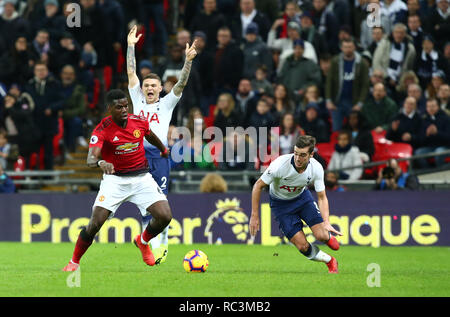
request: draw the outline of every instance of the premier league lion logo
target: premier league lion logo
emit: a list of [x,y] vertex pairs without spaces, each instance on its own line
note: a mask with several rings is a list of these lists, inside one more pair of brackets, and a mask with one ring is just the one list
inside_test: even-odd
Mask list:
[[250,237],[248,224],[249,220],[248,216],[244,213],[242,208],[240,208],[240,201],[235,198],[231,199],[226,198],[225,200],[220,200],[216,202],[216,211],[208,217],[204,234],[207,237],[209,245],[215,243],[219,244],[223,242],[232,243],[247,243]]

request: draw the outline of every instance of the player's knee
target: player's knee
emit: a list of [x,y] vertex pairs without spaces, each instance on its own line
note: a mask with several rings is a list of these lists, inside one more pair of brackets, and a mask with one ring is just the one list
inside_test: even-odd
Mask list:
[[160,220],[162,223],[164,227],[168,225],[172,219],[172,214],[170,208],[166,208],[161,214]]
[[320,230],[314,233],[314,237],[318,240],[324,242],[328,241],[329,239],[329,232],[325,229],[321,230]]
[[300,252],[306,252],[309,248],[310,244],[307,242],[303,242],[305,243],[301,243],[297,244],[297,248],[298,248]]

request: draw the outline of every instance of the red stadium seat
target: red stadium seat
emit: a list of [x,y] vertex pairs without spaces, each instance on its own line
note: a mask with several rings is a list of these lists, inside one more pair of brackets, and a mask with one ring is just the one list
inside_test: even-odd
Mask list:
[[[392,158],[398,159],[399,158],[407,158],[412,156],[413,152],[412,146],[407,143],[398,143],[389,141],[384,143],[375,143],[375,152],[373,158],[373,162],[388,160]],[[408,161],[400,161],[399,164],[403,171],[407,172],[410,162]],[[381,165],[377,167],[377,171],[385,166],[386,165]]]
[[339,131],[334,131],[330,136],[330,143],[334,145],[337,143],[337,139],[338,137]]
[[387,141],[386,140],[385,135],[386,137],[386,130],[381,131],[383,132],[378,133],[374,130],[371,130],[371,132],[373,140],[374,143],[383,142]]
[[213,160],[215,166],[218,167],[219,165],[219,155],[221,154],[223,146],[223,143],[221,142],[211,142],[207,144],[209,145],[211,156]]
[[320,143],[316,144],[317,150],[318,150],[318,154],[324,159],[327,165],[328,165],[331,159],[331,157],[335,150],[335,144],[331,143]]
[[113,70],[111,66],[105,66],[103,69],[103,73],[104,81],[105,91],[107,91],[110,89],[112,82],[112,80]]

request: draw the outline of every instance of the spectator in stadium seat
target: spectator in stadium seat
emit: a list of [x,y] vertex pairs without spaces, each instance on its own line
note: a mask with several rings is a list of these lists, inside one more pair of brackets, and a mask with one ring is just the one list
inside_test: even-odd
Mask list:
[[290,112],[285,112],[281,118],[280,123],[280,134],[279,138],[280,146],[280,155],[288,154],[293,153],[295,144],[297,138],[302,132],[297,124],[296,125],[294,114]]
[[400,23],[394,25],[392,33],[384,37],[380,42],[374,53],[372,65],[374,69],[380,69],[384,71],[386,80],[391,89],[395,88],[398,81],[404,72],[414,69],[413,68],[416,56],[416,52],[414,46],[407,36],[407,29],[405,25]]
[[216,0],[203,0],[203,9],[194,16],[189,26],[189,30],[193,33],[199,31],[203,32],[205,35],[205,49],[210,50],[214,50],[217,44],[217,33],[219,28],[226,25],[226,18],[222,13],[217,10],[217,5]]
[[296,1],[291,0],[286,2],[284,6],[284,10],[281,15],[272,20],[272,25],[276,25],[275,32],[275,38],[288,38],[287,29],[288,23],[294,21],[300,24],[300,17],[301,13],[300,9]]
[[320,86],[321,82],[321,74],[319,66],[311,60],[307,59],[303,56],[305,44],[303,40],[294,40],[294,53],[286,59],[286,61],[283,65],[278,77],[278,83],[284,84],[290,92],[291,91],[294,95],[296,100],[303,96],[305,88],[310,85],[315,84]]
[[328,171],[326,171],[325,174],[325,186],[327,191],[340,192],[342,192],[346,191],[346,188],[342,185],[339,184],[338,175],[336,172]]
[[30,94],[35,104],[34,113],[34,118],[37,125],[41,132],[41,138],[38,142],[39,146],[44,146],[44,165],[46,170],[53,170],[53,137],[58,133],[58,113],[63,107],[63,102],[64,98],[61,92],[61,86],[60,82],[50,75],[46,64],[42,62],[37,62],[34,66],[34,78],[30,80],[25,87],[25,91]]
[[221,160],[218,167],[221,170],[255,170],[255,162],[256,148],[251,148],[249,141],[246,139],[246,135],[243,133],[238,133],[237,131],[233,131],[231,134],[227,135],[224,140],[222,148],[219,156]]
[[42,29],[37,31],[36,35],[31,44],[31,48],[34,54],[37,58],[35,59],[45,62],[50,69],[51,67],[50,63],[54,55],[53,48],[50,44],[50,36],[47,30]]
[[1,164],[0,165],[0,193],[15,193],[16,189],[14,184],[10,177],[5,173],[3,168]]
[[5,97],[5,117],[10,117],[17,131],[17,137],[15,141],[18,145],[20,155],[25,158],[28,169],[31,169],[30,160],[31,155],[39,150],[38,142],[40,138],[41,133],[36,124],[33,116],[34,102],[29,94],[25,92],[22,92],[16,88],[12,88]]
[[412,97],[416,99],[417,106],[417,110],[421,115],[425,113],[426,113],[426,99],[419,84],[413,83],[412,83],[408,85],[407,90],[407,97]]
[[379,170],[375,188],[377,190],[403,190],[401,189],[418,190],[419,188],[419,182],[418,177],[407,172],[403,172],[398,163],[395,159],[390,159],[386,167]]
[[23,86],[29,79],[33,77],[33,65],[36,59],[36,57],[28,47],[26,36],[19,36],[15,41],[15,42],[11,49],[2,54],[0,58],[0,81],[6,85],[10,85],[16,83]]
[[[164,7],[163,0],[142,0],[143,7],[145,18],[146,23],[145,24],[146,31],[145,38],[145,47],[146,57],[149,58],[152,56],[165,56],[167,51],[166,46],[168,38],[167,30],[164,19]],[[154,27],[154,31],[152,34],[151,26],[151,22],[153,22]]]
[[422,120],[419,113],[417,111],[417,107],[415,98],[411,97],[407,97],[404,102],[401,111],[394,118],[388,130],[387,129],[386,139],[396,142],[410,143],[413,148],[417,148],[419,141],[419,133],[421,128]]
[[220,174],[216,173],[208,173],[202,178],[199,189],[201,193],[223,193],[227,192],[228,188],[227,182],[225,180]]
[[86,111],[85,88],[76,81],[76,75],[75,68],[71,65],[67,65],[62,68],[60,75],[62,85],[61,90],[64,97],[63,109],[64,129],[64,139],[67,150],[71,152],[75,151],[76,144],[87,148],[88,145],[83,134],[82,120],[85,118]]
[[[417,14],[410,14],[408,17],[408,23],[407,21],[408,29],[408,35],[412,38],[413,44],[417,53],[421,52],[424,34],[425,34],[422,28],[422,23],[419,15]],[[414,1],[418,1],[416,0],[411,0]]]
[[[420,147],[415,150],[415,155],[425,154],[433,152],[437,153],[450,150],[450,119],[444,111],[440,109],[436,99],[428,99],[426,106],[426,114],[423,118],[422,124],[419,136]],[[427,159],[418,159],[417,162],[420,168],[431,167]],[[436,166],[442,166],[445,162],[445,156],[437,156],[434,157]]]
[[[279,74],[288,58],[293,55],[294,49],[294,42],[301,39],[300,35],[300,31],[301,27],[297,22],[291,21],[293,22],[288,23],[287,30],[288,37],[284,38],[276,39],[275,36],[276,36],[275,29],[277,26],[277,22],[275,22],[270,31],[268,37],[267,43],[268,47],[274,51],[279,51],[280,53],[276,70],[278,74]],[[316,63],[318,61],[316,52],[312,44],[304,40],[303,43],[304,51],[302,55],[303,57]]]
[[341,130],[343,122],[348,116],[351,110],[361,110],[363,103],[366,99],[369,88],[369,71],[368,66],[359,53],[355,51],[356,48],[353,40],[344,40],[341,44],[342,53],[334,57],[331,64],[330,74],[327,78],[326,87],[326,91],[327,109],[330,110],[333,123],[332,126],[333,131]]
[[112,43],[110,34],[108,34],[107,29],[108,24],[105,19],[104,13],[100,7],[96,5],[96,0],[80,0],[81,10],[81,26],[68,29],[72,34],[81,47],[85,48],[85,44],[89,43],[89,44],[96,53],[97,57],[96,67],[101,68],[107,65],[108,60],[107,59],[109,52],[106,50],[112,50]]
[[[342,129],[339,133],[334,153],[333,153],[327,168],[329,170],[336,170],[344,168],[356,166],[360,166],[362,162],[359,149],[351,143],[351,136],[350,132]],[[363,171],[362,167],[340,170],[339,173],[339,180],[358,180],[362,175]]]
[[35,18],[33,25],[33,30],[41,30],[45,29],[49,33],[50,47],[55,47],[58,41],[66,30],[66,20],[64,16],[59,13],[59,2],[56,0],[44,0],[44,11],[40,12],[40,16]]
[[235,101],[232,95],[228,93],[224,93],[219,95],[214,112],[214,125],[221,130],[224,137],[226,133],[226,127],[235,127],[242,126],[243,122],[243,115],[240,110],[236,106]]
[[259,96],[255,92],[252,87],[251,82],[248,78],[242,78],[239,82],[238,89],[235,96],[236,107],[240,110],[238,111],[244,115],[243,120],[244,126],[248,126],[251,114],[255,112],[257,103]]
[[243,76],[253,80],[257,68],[261,65],[265,65],[270,73],[272,72],[272,56],[266,44],[259,35],[259,31],[257,23],[251,22],[247,27],[245,37],[242,48],[243,52],[244,60]]
[[326,9],[327,4],[326,0],[312,0],[312,14],[315,27],[318,29],[319,33],[324,36],[328,45],[329,52],[333,55],[339,53],[339,45],[338,38],[339,24],[338,20],[332,11]]
[[214,54],[206,47],[207,39],[207,35],[202,31],[196,31],[193,35],[193,40],[196,41],[196,47],[197,55],[193,62],[192,66],[196,71],[196,73],[201,74],[200,78],[200,82],[202,89],[200,100],[200,106],[204,115],[207,116],[209,115],[209,106],[215,103],[215,100],[213,100],[214,81],[213,76]]
[[373,58],[376,49],[383,38],[385,33],[382,27],[373,27],[370,36],[371,36],[369,41],[363,38],[360,40],[363,47],[366,45],[362,42],[365,41],[370,44],[367,45],[366,50],[367,51],[369,52],[371,57]]
[[354,110],[349,113],[348,122],[343,128],[351,132],[351,143],[359,148],[361,154],[361,158],[363,162],[368,162],[372,159],[375,149],[373,138],[370,130],[368,127],[367,122],[365,118],[360,111]]
[[386,91],[384,85],[381,83],[377,83],[374,87],[372,95],[364,104],[361,110],[362,114],[364,115],[368,122],[370,130],[375,129],[376,132],[379,133],[387,129],[389,125],[392,121],[398,111],[398,107],[395,102],[391,98],[386,95]]
[[205,143],[201,137],[192,137],[188,146],[183,154],[183,163],[184,169],[195,170],[212,170],[216,169],[213,160],[209,146]]
[[432,35],[436,40],[436,45],[437,49],[442,49],[445,43],[449,39],[448,35],[450,32],[450,20],[449,16],[450,12],[450,8],[448,0],[436,0],[436,5],[431,13],[427,19],[427,24],[426,31]]
[[[374,26],[367,24],[367,14],[361,22],[360,26],[361,30],[360,39],[361,45],[366,49],[372,45],[376,42],[379,42],[384,34],[390,34],[392,30],[392,23],[389,17],[389,13],[379,0],[371,0],[366,2],[366,4],[379,6],[377,11],[379,18],[380,24]],[[367,10],[367,5],[364,5],[365,10]],[[381,28],[377,31],[374,31],[379,28]],[[377,45],[376,43],[375,49]],[[373,57],[373,50],[372,55]]]
[[316,138],[316,142],[319,143],[329,142],[329,130],[327,125],[319,116],[320,110],[318,104],[314,102],[311,102],[306,106],[305,115],[298,118],[301,129],[303,129],[305,134],[313,136]]
[[432,76],[431,81],[425,91],[424,94],[427,99],[433,98],[437,98],[437,93],[441,85],[445,83],[446,74],[441,70],[436,70],[438,71],[433,72]]
[[407,97],[408,92],[408,88],[413,84],[418,84],[419,80],[414,71],[406,71],[402,76],[399,81],[398,85],[397,85],[393,94],[393,97],[397,104],[402,104],[403,100]]
[[245,33],[248,25],[252,22],[256,23],[259,29],[259,33],[263,41],[267,41],[267,37],[270,27],[270,21],[266,15],[258,11],[255,6],[255,0],[240,0],[239,5],[240,9],[238,14],[233,17],[230,22],[232,34],[237,43],[242,43],[242,41],[245,37]]
[[434,39],[428,35],[424,35],[422,45],[422,50],[417,56],[415,63],[415,71],[419,79],[422,89],[424,89],[428,86],[431,81],[432,76],[435,71],[442,70],[445,74],[449,74],[449,69],[446,61],[436,49],[435,51],[434,43]]
[[230,92],[234,92],[237,87],[242,74],[243,64],[243,54],[239,47],[232,38],[230,29],[227,27],[222,27],[218,30],[217,39],[218,44],[214,53],[215,53],[213,71],[213,75],[216,93],[220,93],[224,91]]
[[328,45],[323,36],[314,25],[312,17],[312,13],[309,11],[305,11],[301,16],[301,25],[300,38],[304,39],[307,42],[311,43],[313,46],[315,51],[319,58],[324,54],[328,52]]
[[393,25],[397,23],[406,23],[408,8],[404,1],[398,0],[384,0],[384,6],[388,12],[390,20]]
[[28,39],[31,35],[31,28],[28,21],[20,16],[16,9],[17,0],[3,0],[4,7],[3,8],[3,12],[0,17],[0,33],[3,40],[4,49],[14,46],[14,43],[19,35],[25,36]]
[[65,65],[71,65],[77,68],[80,59],[81,49],[78,43],[77,43],[70,32],[64,32],[57,43],[54,47],[54,54],[52,57],[52,61],[53,69],[59,73]]
[[444,110],[450,117],[450,87],[448,84],[444,84],[439,87],[437,98],[438,96],[439,105],[442,110]]
[[280,121],[280,118],[283,113],[290,112],[294,112],[295,110],[295,104],[292,99],[291,100],[290,94],[286,87],[282,84],[276,84],[274,92],[274,96],[275,100],[274,107],[271,109],[277,123],[281,122]]
[[268,94],[272,95],[274,94],[274,90],[271,82],[267,79],[268,77],[268,70],[266,66],[265,65],[261,65],[256,69],[254,79],[252,79],[251,83],[252,87],[260,96],[264,94]]
[[249,119],[249,125],[250,127],[254,127],[258,132],[258,128],[263,127],[265,127],[269,129],[272,127],[276,126],[276,124],[275,119],[270,111],[270,107],[266,100],[262,98],[258,100],[256,107],[256,111],[252,113]]
[[6,131],[2,129],[0,129],[0,165],[5,169],[7,168],[9,155],[10,155],[11,145],[8,141],[8,139]]

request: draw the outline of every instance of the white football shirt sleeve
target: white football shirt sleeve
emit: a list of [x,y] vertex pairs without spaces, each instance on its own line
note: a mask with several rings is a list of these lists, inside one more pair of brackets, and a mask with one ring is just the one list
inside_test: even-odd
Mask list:
[[314,187],[316,192],[321,192],[325,190],[324,177],[324,171],[322,165],[318,162],[316,162],[314,168]]
[[166,107],[170,110],[174,109],[180,99],[181,99],[182,95],[182,94],[178,97],[174,94],[173,89],[172,89],[169,94],[168,94],[161,99],[164,99],[164,104],[168,106]]
[[142,109],[142,100],[146,100],[142,92],[140,87],[140,83],[138,83],[133,87],[128,87],[128,89],[133,106],[133,114],[138,115],[139,115],[139,113]]

